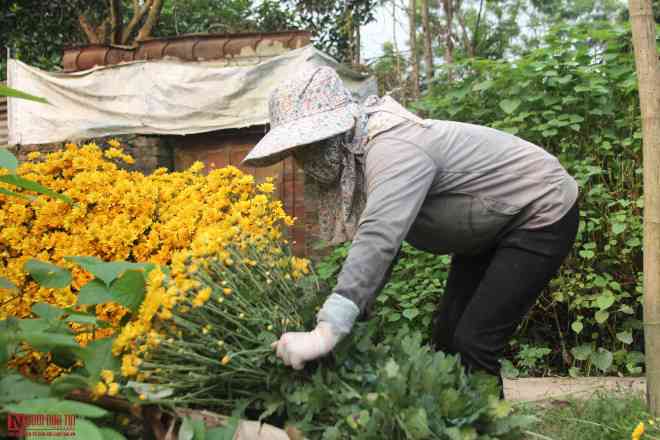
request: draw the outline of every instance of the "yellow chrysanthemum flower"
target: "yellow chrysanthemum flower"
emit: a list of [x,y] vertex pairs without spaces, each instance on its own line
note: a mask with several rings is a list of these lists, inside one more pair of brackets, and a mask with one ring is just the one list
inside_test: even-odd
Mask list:
[[119,390],[119,384],[114,382],[108,385],[108,389],[107,394],[110,396],[115,396],[118,394]]
[[114,373],[110,370],[105,370],[105,369],[101,371],[100,375],[102,379],[106,384],[111,384],[114,380]]
[[644,434],[645,430],[645,426],[643,422],[639,422],[639,423],[633,431],[631,435],[631,440],[640,440],[641,438]]
[[101,382],[98,382],[94,387],[92,391],[92,392],[95,397],[99,397],[103,396],[107,393],[108,389],[105,383]]

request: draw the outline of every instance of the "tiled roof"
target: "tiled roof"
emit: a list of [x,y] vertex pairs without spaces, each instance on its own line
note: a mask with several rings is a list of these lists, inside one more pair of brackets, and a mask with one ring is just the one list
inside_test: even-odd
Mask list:
[[63,60],[64,71],[71,72],[89,69],[95,66],[111,65],[134,60],[155,60],[167,57],[173,57],[188,61],[233,60],[243,58],[266,57],[279,55],[286,51],[302,47],[310,43],[311,35],[308,31],[286,31],[284,32],[225,34],[191,34],[174,37],[151,39],[140,42],[136,47],[99,45],[94,45],[71,47],[65,49]]

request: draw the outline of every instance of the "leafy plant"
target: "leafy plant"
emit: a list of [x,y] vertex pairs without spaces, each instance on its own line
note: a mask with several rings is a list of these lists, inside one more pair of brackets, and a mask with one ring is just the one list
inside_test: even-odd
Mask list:
[[[613,374],[640,374],[643,362],[639,354],[643,349],[641,297],[642,291],[642,210],[641,129],[634,64],[629,32],[626,28],[605,23],[560,25],[548,32],[544,45],[514,60],[467,59],[453,64],[454,82],[445,82],[442,72],[427,95],[415,104],[416,109],[430,117],[487,125],[512,133],[544,147],[557,156],[580,185],[580,226],[574,250],[559,274],[522,324],[511,344],[508,357],[521,372],[530,367],[520,364],[531,360],[517,355],[523,347],[558,347],[545,355],[543,368],[532,368],[530,373]],[[421,291],[434,293],[426,297],[418,292],[411,296],[424,302],[410,328],[425,331],[436,292],[441,293],[448,260],[419,253],[409,263],[418,274],[428,270],[439,275],[420,275],[419,279],[395,267],[391,281],[384,289],[374,313],[381,321],[395,327],[407,294],[418,289],[423,276],[436,278],[440,283]],[[572,350],[586,344],[594,347],[596,363],[574,358]],[[338,268],[340,263],[335,253],[324,265]]]
[[397,340],[379,344],[372,343],[376,326],[372,323],[359,325],[350,342],[340,349],[333,363],[324,362],[311,377],[301,376],[282,384],[281,393],[286,399],[285,411],[310,438],[337,439],[424,439],[428,438],[457,439],[469,438],[473,439],[520,438],[521,431],[534,421],[533,417],[514,414],[511,403],[499,400],[496,379],[482,375],[466,375],[458,357],[432,351],[422,343],[423,338],[420,333],[402,334]]

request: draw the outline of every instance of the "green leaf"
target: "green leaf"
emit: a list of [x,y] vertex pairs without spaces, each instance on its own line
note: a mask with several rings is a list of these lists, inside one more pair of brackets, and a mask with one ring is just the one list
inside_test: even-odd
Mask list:
[[29,259],[24,266],[24,270],[36,281],[43,287],[50,288],[62,288],[66,287],[71,283],[72,277],[69,271],[47,262],[40,261],[35,259]]
[[17,168],[19,163],[16,157],[6,148],[0,146],[0,168],[4,168],[8,169],[12,173],[16,173]]
[[120,433],[112,429],[103,427],[105,428],[100,428],[100,431],[104,440],[126,440],[126,437],[124,436]]
[[111,289],[114,300],[118,303],[126,307],[134,313],[137,312],[145,297],[146,291],[146,280],[143,272],[134,270],[127,270],[122,276],[112,283]]
[[76,418],[75,425],[75,437],[72,439],[79,440],[104,440],[104,437],[98,427],[91,422],[87,420],[79,418]]
[[580,376],[580,369],[576,367],[571,367],[569,370],[569,376],[573,378],[581,377]]
[[123,272],[130,270],[134,270],[138,271],[142,270],[148,272],[157,266],[151,263],[133,263],[122,261],[108,262],[104,262],[96,257],[86,256],[69,256],[64,259],[73,262],[77,264],[103,282],[106,286],[110,286]]
[[577,334],[580,334],[582,331],[584,327],[583,323],[580,321],[574,321],[571,325],[572,330]]
[[196,419],[192,419],[194,434],[194,440],[206,440],[206,427],[203,421],[201,420]]
[[509,379],[517,379],[520,375],[520,371],[514,366],[512,362],[507,359],[503,359],[501,362],[501,371],[503,376]]
[[41,103],[48,104],[47,100],[41,97],[38,97],[16,89],[14,89],[0,83],[0,96],[6,96],[6,97],[22,99],[29,100]]
[[581,346],[574,347],[570,350],[575,359],[581,361],[587,361],[593,352],[593,349],[591,345],[587,344],[582,344]]
[[600,310],[595,313],[595,319],[597,323],[602,324],[606,322],[608,320],[609,316],[609,312],[602,310]]
[[518,99],[514,99],[512,100],[506,99],[499,102],[499,104],[500,108],[507,114],[511,114],[515,112],[518,108],[522,102]]
[[591,259],[595,257],[595,253],[593,251],[589,250],[581,250],[580,249],[579,254],[582,258],[589,259]]
[[211,429],[206,432],[206,440],[234,440],[239,426],[239,417],[232,417],[227,420],[225,427],[219,427]]
[[66,322],[74,322],[84,324],[89,324],[99,326],[105,325],[104,321],[101,321],[93,315],[82,313],[68,313],[65,319]]
[[73,390],[82,389],[88,389],[92,383],[96,383],[84,376],[76,374],[66,374],[57,378],[51,382],[51,390],[55,396],[64,397]]
[[475,85],[472,89],[474,91],[484,91],[489,89],[495,84],[493,80],[488,80],[483,82],[482,82]]
[[91,382],[96,382],[99,380],[101,371],[105,369],[115,371],[119,370],[119,358],[112,355],[112,345],[115,338],[105,338],[93,341],[79,351],[79,357],[84,363],[84,367],[87,372]]
[[0,289],[5,289],[13,291],[16,291],[17,289],[16,285],[8,279],[3,277],[0,277]]
[[432,436],[432,433],[429,427],[427,414],[424,408],[411,408],[403,413],[403,425],[402,427],[407,434],[407,438],[417,440],[426,439]]
[[60,318],[65,314],[63,310],[46,303],[39,303],[32,306],[31,310],[35,314],[41,318],[48,320],[56,320]]
[[110,289],[100,280],[94,279],[84,285],[80,290],[77,301],[77,304],[82,305],[90,305],[107,303],[115,300]]
[[193,440],[194,436],[194,426],[192,422],[192,419],[188,417],[184,417],[178,433],[178,440]]
[[19,334],[22,339],[31,345],[36,349],[42,351],[49,351],[59,349],[73,348],[75,349],[81,347],[72,335],[70,335],[45,331],[23,331]]
[[67,400],[63,400],[56,398],[38,398],[36,399],[24,400],[18,403],[5,405],[4,410],[9,412],[31,414],[48,414],[71,415],[76,415],[81,417],[98,418],[108,415],[107,411],[99,407],[81,402]]
[[623,223],[613,223],[612,226],[612,232],[614,235],[618,235],[625,231],[626,227],[627,226]]
[[405,309],[402,314],[406,319],[411,320],[418,316],[420,313],[421,312],[417,309]]
[[593,365],[603,372],[607,372],[611,366],[613,361],[613,355],[610,351],[600,348],[598,352],[592,353],[591,358]]
[[70,204],[74,201],[67,196],[51,190],[38,183],[13,174],[0,175],[0,182],[4,182],[26,190],[32,191],[40,194],[49,196],[63,201]]
[[8,190],[4,188],[0,188],[0,194],[4,194],[4,195],[12,197],[17,197],[26,200],[31,201],[35,199],[34,197],[23,194]]
[[22,401],[37,398],[46,397],[50,395],[50,389],[48,385],[38,383],[34,382],[19,374],[11,374],[0,378],[0,404]]
[[615,298],[613,294],[609,291],[605,293],[598,296],[596,300],[596,304],[600,309],[601,310],[605,310],[612,306],[615,302]]
[[632,343],[633,341],[632,332],[630,331],[625,331],[617,333],[617,339],[623,343],[628,345]]
[[399,374],[400,368],[396,361],[392,358],[390,358],[387,362],[385,366],[385,369],[386,377],[391,379],[396,378]]

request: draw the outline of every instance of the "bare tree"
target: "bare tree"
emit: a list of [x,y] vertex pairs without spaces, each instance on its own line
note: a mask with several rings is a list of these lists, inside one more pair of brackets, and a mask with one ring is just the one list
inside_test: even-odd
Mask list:
[[432,81],[434,73],[433,43],[433,41],[430,27],[429,14],[429,0],[421,0],[422,29],[423,33],[424,49],[424,55],[426,75],[426,80],[429,84]]
[[629,8],[635,53],[636,67],[639,83],[639,89],[643,135],[644,210],[644,303],[645,354],[646,360],[647,396],[650,412],[656,417],[660,416],[660,195],[658,189],[660,185],[660,69],[657,55],[655,22],[651,0],[629,0]]
[[410,55],[410,62],[412,67],[411,80],[411,91],[413,99],[418,98],[420,93],[419,67],[419,60],[417,48],[417,35],[416,4],[416,0],[409,0],[409,9],[408,13],[409,17],[409,42],[411,54]]

